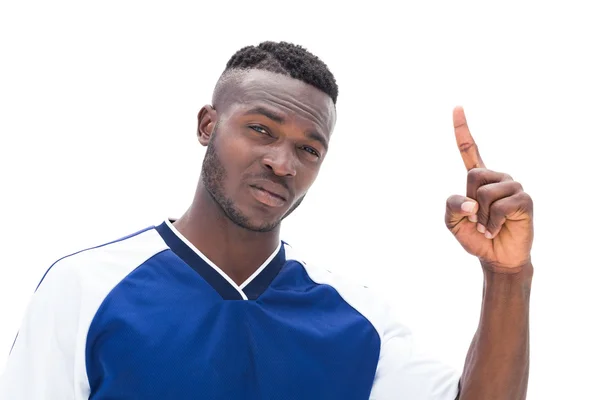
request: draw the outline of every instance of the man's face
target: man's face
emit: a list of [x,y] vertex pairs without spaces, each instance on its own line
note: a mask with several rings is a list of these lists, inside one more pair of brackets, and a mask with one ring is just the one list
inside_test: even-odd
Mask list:
[[208,146],[202,169],[202,184],[232,222],[249,230],[266,232],[273,229],[300,204],[316,177],[326,154],[329,141],[335,122],[335,107],[330,97],[312,86],[284,75],[258,70],[251,70],[225,84],[219,89],[213,109],[209,106],[203,108],[199,115],[199,136],[202,143]]

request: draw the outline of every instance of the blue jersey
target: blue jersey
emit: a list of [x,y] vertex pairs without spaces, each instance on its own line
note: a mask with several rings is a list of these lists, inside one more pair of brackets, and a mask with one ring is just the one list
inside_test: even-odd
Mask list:
[[238,285],[196,248],[168,220],[116,241],[62,258],[48,270],[33,296],[0,382],[0,399],[36,400],[125,399],[224,399],[263,400],[325,399],[329,400],[376,399],[456,399],[459,375],[452,369],[415,351],[409,330],[392,318],[389,309],[367,288],[349,282],[325,269],[306,262],[284,241],[245,283]]

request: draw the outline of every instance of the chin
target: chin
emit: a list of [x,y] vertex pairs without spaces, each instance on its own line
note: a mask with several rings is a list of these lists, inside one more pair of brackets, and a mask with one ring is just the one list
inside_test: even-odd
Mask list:
[[229,219],[237,225],[251,231],[260,232],[269,232],[279,227],[280,224],[283,217],[281,210],[277,211],[271,208],[259,207],[250,207],[246,208],[230,208],[225,211]]
[[280,220],[269,221],[261,220],[254,220],[249,218],[243,221],[233,221],[238,225],[248,230],[256,232],[270,232],[276,229],[280,226]]
[[263,213],[252,213],[248,214],[246,221],[249,227],[253,230],[264,232],[271,231],[275,229],[280,225],[283,215],[279,212],[277,213],[271,213],[267,214]]

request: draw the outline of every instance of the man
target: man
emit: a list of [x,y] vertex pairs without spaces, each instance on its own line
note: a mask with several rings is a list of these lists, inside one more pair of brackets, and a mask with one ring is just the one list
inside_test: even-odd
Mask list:
[[204,106],[198,114],[198,140],[207,150],[195,196],[189,209],[178,220],[168,220],[111,243],[83,251],[57,261],[46,273],[35,293],[11,353],[0,387],[1,399],[341,399],[525,399],[528,373],[528,303],[533,269],[530,258],[533,233],[531,198],[507,175],[486,169],[470,134],[461,108],[453,112],[457,143],[468,171],[466,196],[452,196],[447,200],[446,225],[463,247],[480,260],[485,276],[481,318],[462,375],[414,351],[409,330],[391,318],[388,310],[368,288],[353,285],[326,270],[308,263],[279,237],[280,222],[302,202],[325,160],[336,117],[337,84],[324,63],[301,47],[286,43],[267,42],[241,49],[230,59],[214,90],[212,104]]

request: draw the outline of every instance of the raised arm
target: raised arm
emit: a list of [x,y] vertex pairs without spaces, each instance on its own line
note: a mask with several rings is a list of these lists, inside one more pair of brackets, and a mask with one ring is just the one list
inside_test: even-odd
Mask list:
[[468,128],[463,110],[459,107],[454,110],[454,124],[457,143],[467,171],[467,185],[466,196],[453,195],[447,200],[446,225],[466,251],[479,258],[483,270],[484,282],[483,299],[479,325],[469,349],[461,379],[460,400],[467,400],[518,400],[526,398],[529,367],[529,302],[533,268],[530,255],[533,238],[533,204],[531,198],[523,190],[522,186],[508,175],[487,169]]

